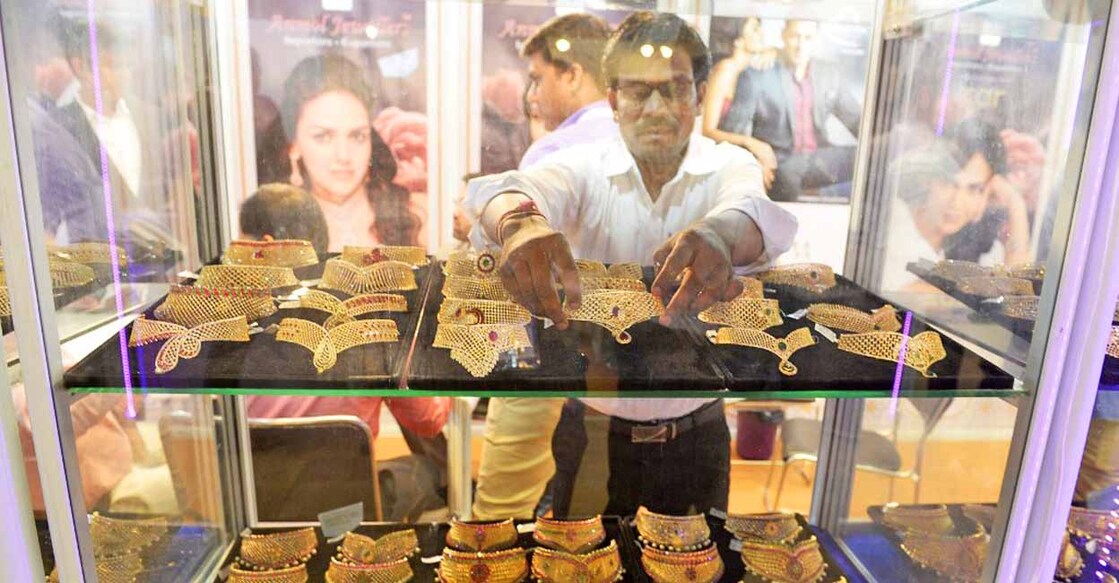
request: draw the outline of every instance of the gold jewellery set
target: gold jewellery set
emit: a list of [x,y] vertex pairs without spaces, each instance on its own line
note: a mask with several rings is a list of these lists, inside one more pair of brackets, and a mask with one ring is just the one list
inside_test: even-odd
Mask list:
[[[118,269],[122,271],[128,266],[128,258],[123,249],[104,242],[83,242],[65,246],[48,247],[48,266],[52,288],[58,290],[85,286],[95,282],[100,271],[104,275],[105,270],[111,267],[115,255]],[[12,315],[9,294],[6,284],[6,274],[2,257],[0,257],[0,317],[8,317]]]
[[444,550],[437,573],[438,580],[444,583],[518,583],[528,578],[529,572],[526,548],[516,546],[519,534],[512,519],[495,522],[469,522],[452,519],[449,530],[445,538],[447,546]]
[[[827,565],[815,535],[799,541],[804,529],[794,513],[766,513],[748,515],[729,514],[723,528],[733,534],[741,546],[740,554],[744,565],[747,570],[761,578],[778,583],[817,583],[825,578]],[[846,582],[842,576],[834,582]]]
[[757,278],[768,284],[790,286],[816,293],[821,293],[836,286],[836,280],[834,272],[829,266],[822,264],[806,263],[801,264],[782,266],[757,274]]
[[1119,359],[1119,326],[1112,326],[1106,350],[1106,354],[1111,357]]
[[642,552],[641,562],[645,571],[655,583],[667,583],[681,581],[689,581],[699,583],[711,583],[718,580],[724,572],[724,565],[717,548],[710,540],[710,529],[703,514],[676,516],[655,513],[642,506],[637,509],[635,521]]
[[642,279],[642,268],[637,263],[620,263],[607,266],[600,262],[588,260],[577,260],[576,265],[583,289],[582,304],[576,309],[570,309],[565,302],[564,311],[569,320],[588,322],[606,329],[619,344],[629,344],[634,339],[627,329],[637,324],[663,315],[665,310],[661,301],[648,291]]
[[449,298],[444,300],[437,317],[438,323],[433,347],[450,349],[450,356],[476,378],[491,374],[503,352],[532,347],[526,326],[532,321],[532,316],[526,309],[512,302],[487,300],[458,300]]
[[744,292],[728,302],[718,302],[699,313],[698,318],[705,323],[723,325],[716,330],[709,330],[705,333],[709,341],[717,345],[734,345],[765,350],[775,355],[779,360],[778,371],[787,376],[796,375],[798,368],[789,361],[793,354],[802,349],[816,344],[816,340],[807,328],[800,328],[782,338],[766,333],[764,329],[783,324],[784,320],[777,300],[772,300],[754,296],[759,291],[758,287],[744,282]]
[[606,534],[600,515],[579,520],[559,520],[540,517],[536,519],[533,537],[540,546],[533,551],[531,570],[534,578],[543,583],[566,583],[572,581],[588,583],[611,583],[622,580],[624,572],[618,547],[612,539],[606,547],[595,549],[605,540]]
[[968,278],[981,278],[1006,277],[1034,281],[1043,281],[1045,274],[1045,269],[1043,265],[1032,263],[1026,263],[1009,266],[1004,265],[986,266],[970,261],[952,260],[942,260],[935,265],[931,273],[935,276],[945,279],[957,284]]
[[[914,563],[948,581],[970,582],[979,580],[989,541],[988,533],[978,520],[970,518],[960,527],[952,517],[944,504],[924,505],[903,505],[891,504],[882,508],[881,523],[893,530],[902,541],[901,549]],[[972,508],[971,512],[981,512],[976,508]]]
[[306,564],[317,552],[318,538],[312,527],[274,533],[258,534],[246,534],[241,536],[239,554],[231,568],[229,582],[234,583],[270,582],[287,583],[305,583],[308,579]]
[[408,529],[385,534],[376,539],[361,534],[350,532],[345,534],[336,556],[332,558],[325,577],[327,583],[403,583],[412,580],[414,574],[408,559],[419,551],[419,543],[414,530]]
[[229,265],[247,265],[298,268],[317,264],[319,260],[317,253],[309,241],[301,240],[283,240],[261,241],[238,240],[233,241],[222,258],[222,263]]

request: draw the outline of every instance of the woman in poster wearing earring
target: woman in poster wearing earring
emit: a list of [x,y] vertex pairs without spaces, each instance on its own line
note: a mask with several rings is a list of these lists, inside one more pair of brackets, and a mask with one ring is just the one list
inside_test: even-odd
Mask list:
[[307,58],[296,66],[285,84],[282,113],[286,134],[291,137],[288,153],[291,183],[310,192],[322,210],[328,226],[330,252],[337,252],[347,245],[370,246],[380,244],[403,245],[420,245],[421,210],[423,205],[417,203],[406,189],[392,182],[398,170],[390,148],[372,127],[374,96],[359,67],[342,55],[329,54]]

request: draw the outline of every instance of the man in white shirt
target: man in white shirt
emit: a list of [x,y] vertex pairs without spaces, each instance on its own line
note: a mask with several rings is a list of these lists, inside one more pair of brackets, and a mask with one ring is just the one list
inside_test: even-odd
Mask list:
[[[759,163],[748,152],[728,144],[719,145],[692,132],[703,98],[711,58],[700,36],[675,15],[637,12],[626,19],[610,39],[603,62],[610,104],[620,125],[621,139],[557,153],[537,168],[475,180],[471,185],[466,207],[479,219],[471,235],[475,247],[502,246],[501,277],[515,299],[535,313],[552,319],[561,330],[568,326],[554,283],[558,274],[570,309],[579,306],[581,294],[574,256],[612,263],[634,261],[658,266],[652,292],[668,303],[664,323],[740,294],[741,286],[733,277],[737,271],[764,267],[790,247],[796,230],[795,218],[765,197]],[[630,514],[642,503],[659,512],[676,513],[726,507],[729,490],[729,435],[720,399],[586,399],[588,405],[612,416],[609,443],[610,472],[608,513]],[[551,432],[549,426],[520,418],[514,430]],[[529,473],[537,469],[523,463],[517,468]]]

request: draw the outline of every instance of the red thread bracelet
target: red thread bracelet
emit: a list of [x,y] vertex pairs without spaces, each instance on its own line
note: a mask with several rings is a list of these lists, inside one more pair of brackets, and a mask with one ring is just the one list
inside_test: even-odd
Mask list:
[[531,200],[525,200],[512,209],[502,214],[497,224],[496,232],[499,245],[504,245],[503,229],[507,221],[515,218],[519,218],[531,216],[539,216],[546,219],[544,214],[539,209],[535,202]]

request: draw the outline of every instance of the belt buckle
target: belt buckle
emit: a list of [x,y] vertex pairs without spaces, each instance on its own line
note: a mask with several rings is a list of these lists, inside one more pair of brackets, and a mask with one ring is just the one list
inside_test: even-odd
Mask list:
[[676,425],[674,421],[669,423],[647,426],[635,426],[631,428],[631,443],[664,443],[676,437]]

